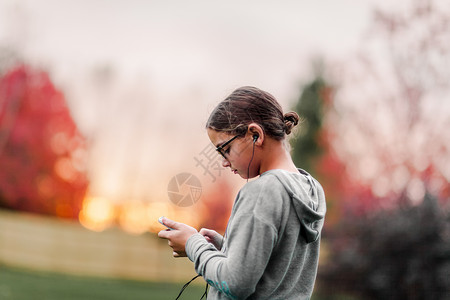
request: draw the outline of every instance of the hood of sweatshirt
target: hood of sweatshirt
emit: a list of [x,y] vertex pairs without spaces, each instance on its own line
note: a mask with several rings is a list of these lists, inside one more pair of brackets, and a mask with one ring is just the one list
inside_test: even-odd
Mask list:
[[316,241],[319,237],[323,226],[326,209],[325,195],[322,187],[318,181],[305,171],[299,168],[299,174],[296,174],[285,171],[271,173],[278,178],[283,185],[290,196],[294,208],[301,224],[301,233],[308,243]]

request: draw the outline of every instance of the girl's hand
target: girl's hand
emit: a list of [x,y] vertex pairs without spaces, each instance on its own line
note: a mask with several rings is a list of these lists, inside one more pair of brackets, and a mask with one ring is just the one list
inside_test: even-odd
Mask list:
[[198,233],[196,229],[192,227],[182,223],[176,222],[165,217],[161,220],[164,224],[173,229],[173,230],[168,229],[160,231],[158,234],[159,238],[167,239],[169,245],[173,250],[173,257],[186,257],[185,246],[186,242],[190,236],[194,235],[194,234]]
[[223,242],[223,236],[216,232],[216,231],[204,228],[202,228],[199,233],[204,236],[207,241],[212,244],[219,250],[221,249]]

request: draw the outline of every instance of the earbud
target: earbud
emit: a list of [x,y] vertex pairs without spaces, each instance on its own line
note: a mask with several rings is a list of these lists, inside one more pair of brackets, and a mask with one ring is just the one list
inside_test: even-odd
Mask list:
[[254,134],[253,137],[253,143],[255,143],[259,137],[259,135],[258,134]]

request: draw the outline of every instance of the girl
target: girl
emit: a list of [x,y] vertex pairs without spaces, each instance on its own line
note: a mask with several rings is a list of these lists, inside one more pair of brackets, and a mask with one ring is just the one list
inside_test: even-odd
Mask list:
[[207,299],[310,299],[316,277],[319,255],[320,235],[323,224],[326,207],[323,189],[317,181],[304,171],[295,167],[287,148],[285,138],[298,123],[299,117],[294,111],[283,115],[281,106],[272,95],[254,87],[243,87],[236,90],[216,107],[210,116],[206,126],[209,138],[223,158],[223,166],[245,179],[260,177],[247,183],[239,192],[234,203],[226,232],[224,237],[212,230],[206,229],[197,230],[187,225],[164,218],[163,223],[174,230],[159,231],[159,237],[167,239],[175,257],[187,256],[194,263],[196,272],[203,277],[212,288]]

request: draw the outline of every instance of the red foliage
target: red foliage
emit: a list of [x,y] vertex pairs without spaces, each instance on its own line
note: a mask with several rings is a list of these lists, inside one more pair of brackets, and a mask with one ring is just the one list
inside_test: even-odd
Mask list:
[[59,216],[69,218],[77,218],[88,184],[84,171],[84,140],[78,131],[67,107],[62,93],[56,89],[45,72],[34,71],[24,66],[20,66],[5,74],[0,80],[0,206],[6,208]]
[[[362,215],[379,208],[380,203],[371,191],[371,187],[355,180],[348,172],[346,163],[341,160],[336,153],[331,143],[333,139],[338,138],[332,134],[332,130],[329,125],[322,128],[317,138],[317,142],[320,146],[323,154],[316,158],[313,165],[318,178],[326,193],[327,203],[327,226],[333,226],[340,221],[340,219],[349,215]],[[321,98],[323,102],[323,108],[325,113],[329,113],[332,108],[334,97],[333,89],[329,86],[325,86]]]
[[225,232],[228,220],[230,216],[234,196],[229,182],[225,179],[219,177],[217,183],[216,181],[215,187],[207,189],[205,193],[204,200],[200,209],[202,210],[201,216],[202,216],[201,226],[206,228],[210,228],[215,230],[221,233]]

